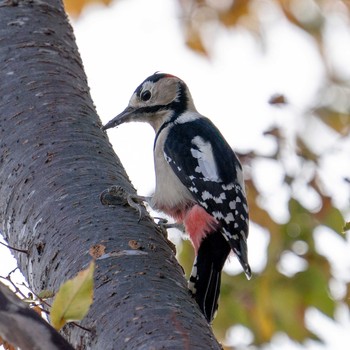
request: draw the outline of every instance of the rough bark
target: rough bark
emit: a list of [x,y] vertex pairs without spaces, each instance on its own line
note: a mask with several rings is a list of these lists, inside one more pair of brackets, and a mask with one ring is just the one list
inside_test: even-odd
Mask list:
[[35,293],[45,289],[56,291],[63,282],[84,268],[90,261],[89,248],[95,244],[104,244],[107,253],[130,251],[130,241],[135,241],[144,254],[112,254],[108,257],[97,261],[94,302],[87,316],[81,324],[91,332],[72,326],[64,327],[65,338],[76,348],[85,349],[219,349],[210,327],[189,295],[183,273],[175,258],[173,249],[162,233],[147,215],[138,223],[138,213],[128,206],[107,207],[100,204],[99,194],[111,185],[123,185],[130,193],[134,191],[105,134],[100,129],[101,125],[90,97],[86,79],[71,28],[67,21],[61,1],[57,0],[0,0],[0,220],[2,231],[9,244],[28,251],[30,255],[14,252],[20,268]]

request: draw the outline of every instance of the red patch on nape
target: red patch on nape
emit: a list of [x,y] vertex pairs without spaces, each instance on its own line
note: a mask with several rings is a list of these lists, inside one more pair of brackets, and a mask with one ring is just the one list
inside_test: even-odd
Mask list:
[[177,77],[173,75],[168,73],[164,73],[161,71],[156,71],[152,74],[154,75],[158,75],[158,74],[163,76],[164,77],[173,78],[177,78]]
[[177,78],[177,79],[179,78],[171,74],[167,73],[165,73],[164,76],[170,78]]
[[196,254],[197,254],[199,246],[203,238],[205,238],[207,234],[209,234],[217,229],[219,225],[218,221],[212,216],[205,211],[202,207],[198,205],[194,205],[186,214],[183,220],[186,230],[189,235],[195,250]]

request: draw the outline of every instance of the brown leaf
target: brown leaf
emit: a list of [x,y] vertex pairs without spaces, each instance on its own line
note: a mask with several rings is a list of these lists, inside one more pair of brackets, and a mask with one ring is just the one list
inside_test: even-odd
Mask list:
[[186,43],[188,47],[197,52],[203,55],[208,56],[207,50],[206,49],[204,45],[201,37],[199,32],[197,30],[190,29],[187,33]]
[[42,313],[42,309],[37,305],[34,305],[36,306],[31,307],[32,310],[36,312],[40,317]]
[[250,1],[248,0],[236,0],[234,1],[233,1],[231,6],[228,10],[224,11],[221,12],[219,16],[220,20],[224,25],[228,26],[232,26],[237,25],[238,21],[243,17],[248,15],[251,14],[250,7]]
[[338,133],[344,136],[348,135],[350,132],[350,113],[343,113],[335,110],[329,107],[323,107],[316,109],[315,112],[318,116],[320,120],[322,120],[327,126],[331,128]]
[[65,10],[72,16],[79,16],[82,11],[84,7],[92,3],[98,3],[106,5],[108,5],[113,1],[111,0],[64,0],[64,2]]
[[275,93],[277,94],[272,95],[269,100],[268,103],[271,105],[277,105],[279,106],[288,104],[288,102],[286,98],[283,94]]
[[16,350],[16,348],[7,342],[1,337],[0,338],[0,345],[2,345],[5,350]]

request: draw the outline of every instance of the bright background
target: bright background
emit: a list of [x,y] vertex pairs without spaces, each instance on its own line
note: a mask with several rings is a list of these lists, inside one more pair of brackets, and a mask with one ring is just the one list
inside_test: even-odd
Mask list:
[[[274,139],[264,136],[264,132],[277,125],[284,130],[290,149],[295,149],[293,138],[302,125],[302,133],[318,153],[327,152],[331,153],[322,160],[322,178],[335,206],[341,209],[349,221],[349,185],[342,180],[350,175],[350,140],[343,138],[311,117],[305,123],[304,114],[320,95],[320,86],[327,76],[315,41],[284,18],[278,8],[264,1],[262,20],[264,24],[264,42],[241,29],[230,30],[214,24],[207,26],[205,36],[208,41],[208,56],[198,54],[188,48],[184,42],[180,10],[175,0],[119,0],[106,7],[96,5],[85,7],[79,18],[72,21],[78,45],[84,64],[93,100],[104,124],[125,108],[135,88],[148,76],[158,70],[180,76],[189,86],[198,111],[209,118],[217,125],[233,148],[241,153],[256,150],[263,155],[271,154],[277,148]],[[152,152],[154,133],[150,126],[136,123],[122,126],[108,131],[111,142],[139,194],[150,195],[154,188],[154,177]],[[261,192],[261,206],[267,210],[276,222],[283,224],[289,220],[288,202],[292,190],[285,184],[283,175],[286,167],[292,173],[303,173],[304,181],[312,173],[292,153],[287,155],[283,165],[261,158],[246,170],[258,185]],[[270,344],[263,346],[264,350],[284,349],[343,350],[350,344],[350,318],[347,304],[339,303],[333,320],[311,307],[306,313],[306,324],[325,344],[307,339],[302,345],[294,342],[282,333],[275,334]],[[315,234],[316,249],[330,261],[334,278],[330,286],[331,292],[343,298],[350,280],[349,236],[345,241],[322,224]],[[344,78],[350,79],[350,36],[347,20],[334,18],[330,23],[325,36],[326,52],[334,70],[341,72]],[[252,223],[248,243],[251,266],[256,275],[265,269],[269,239],[267,231]],[[254,349],[252,331],[238,324],[229,329],[225,343],[239,349]],[[319,211],[321,204],[318,195],[301,181],[293,186],[293,196],[311,211]],[[306,268],[304,260],[293,254],[286,253],[279,262],[279,269],[286,275],[293,275]],[[288,104],[281,107],[267,103],[276,92],[286,97]],[[233,275],[242,272],[235,259],[231,259],[224,270]],[[8,263],[0,265],[0,275],[4,276],[17,265],[8,257]],[[169,237],[181,245],[178,232],[172,230]],[[1,261],[9,253],[0,246]]]

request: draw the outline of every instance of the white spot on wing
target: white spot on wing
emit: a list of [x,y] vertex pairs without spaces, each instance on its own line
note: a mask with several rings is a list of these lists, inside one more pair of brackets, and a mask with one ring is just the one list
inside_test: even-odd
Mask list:
[[247,205],[244,203],[243,202],[243,207],[246,213],[248,213],[249,210]]
[[229,191],[233,189],[234,187],[234,183],[232,183],[227,185],[223,184],[222,187],[222,189],[225,191]]
[[196,173],[200,173],[204,176],[204,180],[219,182],[221,181],[217,168],[212,148],[211,144],[209,142],[205,142],[199,135],[193,138],[192,142],[196,147],[198,149],[191,148],[191,152],[192,156],[198,160],[198,165],[195,169]]
[[222,193],[217,197],[214,196],[206,190],[202,192],[202,199],[205,201],[209,199],[211,199],[218,204],[222,204],[223,202],[226,198],[226,194],[224,192]]
[[233,214],[230,212],[230,214],[229,212],[225,218],[226,223],[231,223],[229,222],[235,221]]
[[208,209],[208,204],[206,202],[200,201],[199,202],[199,203],[203,208]]
[[229,208],[233,210],[236,209],[236,201],[234,200],[232,201],[230,201],[229,204]]
[[198,193],[198,189],[195,187],[189,187],[189,190],[193,193]]
[[222,213],[218,211],[214,211],[212,214],[214,218],[218,220],[223,219],[224,219],[224,217]]
[[202,198],[204,201],[210,199],[214,197],[207,191],[203,191],[202,196]]
[[229,232],[224,228],[223,231],[224,236],[227,241],[230,239],[238,240],[239,238],[238,234],[232,234]]
[[215,198],[214,200],[218,203],[223,203],[223,200],[226,200],[226,195],[224,192],[220,194],[220,196]]

